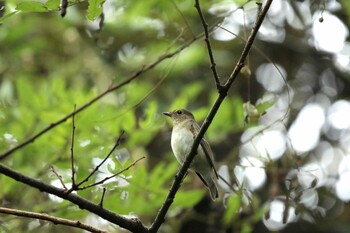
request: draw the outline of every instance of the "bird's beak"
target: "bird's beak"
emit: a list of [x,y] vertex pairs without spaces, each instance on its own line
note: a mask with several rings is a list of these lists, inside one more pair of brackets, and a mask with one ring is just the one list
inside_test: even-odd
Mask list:
[[169,112],[163,112],[164,115],[171,117],[171,113]]

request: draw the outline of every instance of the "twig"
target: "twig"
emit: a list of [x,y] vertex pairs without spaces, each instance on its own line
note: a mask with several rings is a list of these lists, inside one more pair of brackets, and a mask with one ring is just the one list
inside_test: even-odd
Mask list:
[[219,174],[218,173],[219,178],[223,181],[232,192],[236,192],[238,190],[235,190],[233,186],[222,176]]
[[50,124],[50,125],[43,129],[33,136],[24,141],[18,145],[0,155],[0,161],[6,158],[18,150],[33,142],[47,132],[51,130],[57,126],[63,123],[74,115],[79,113],[106,95],[126,85],[143,74],[152,69],[159,64],[165,60],[173,57],[178,54],[183,50],[188,47],[193,43],[203,37],[199,35],[194,37],[186,43],[173,52],[165,54],[161,56],[154,62],[143,67],[133,75],[127,79],[123,81],[118,84],[112,86],[89,101],[80,107],[78,108],[74,112],[70,113],[64,117],[57,121]]
[[60,7],[60,13],[62,18],[66,15],[68,4],[68,0],[61,0]]
[[220,82],[216,68],[216,65],[213,54],[211,44],[209,37],[208,25],[205,19],[200,6],[199,1],[200,0],[195,0],[195,7],[197,10],[200,17],[201,21],[204,31],[205,39],[204,39],[206,43],[209,57],[211,65],[210,67],[212,71],[215,81],[216,86],[219,93],[221,92],[222,87],[220,83]]
[[72,136],[71,149],[70,147],[71,153],[71,168],[72,176],[71,174],[72,186],[71,188],[73,191],[76,186],[75,183],[75,179],[74,156],[74,147],[75,131],[76,127],[75,126],[75,119],[76,103],[74,106],[74,109],[72,117]]
[[107,155],[103,161],[101,161],[101,163],[97,165],[91,173],[83,180],[76,185],[76,187],[78,187],[82,185],[84,183],[88,181],[90,177],[94,175],[98,170],[105,162],[110,156],[116,148],[120,145],[121,139],[124,133],[124,130],[123,130],[117,140],[115,144],[111,150]]
[[[283,80],[286,85],[287,94],[288,98],[288,102],[289,106],[291,102],[291,97],[290,90],[287,84],[287,80],[286,78],[281,71],[281,69],[277,66],[275,62],[270,59],[260,48],[254,45],[252,45],[252,48],[256,51],[265,59],[271,63],[275,68]],[[221,26],[217,26],[221,29],[235,36],[241,40],[246,42],[246,39],[236,34]],[[283,117],[281,117],[281,120],[284,120],[288,115],[289,111],[288,109]],[[261,8],[259,11],[260,12]]]
[[68,189],[65,185],[62,179],[62,176],[57,173],[53,166],[50,166],[51,170],[56,176],[65,190],[69,190]]
[[245,61],[251,48],[257,33],[273,0],[267,0],[253,27],[250,35],[244,48],[239,60],[236,65],[232,73],[227,81],[223,87],[223,90],[219,94],[209,113],[201,127],[201,128],[193,143],[190,153],[186,157],[185,161],[176,175],[168,194],[163,204],[149,229],[149,233],[154,233],[158,231],[160,226],[164,222],[165,216],[172,203],[174,199],[175,195],[180,187],[186,173],[195,155],[200,142],[215,116],[221,104],[225,98],[232,84],[237,77],[244,64]]
[[136,165],[136,163],[137,163],[143,159],[145,159],[145,156],[144,156],[140,158],[135,161],[127,167],[116,173],[110,176],[106,177],[103,179],[92,184],[79,188],[77,186],[77,190],[81,190],[89,188],[102,184],[108,180],[113,178],[123,173],[128,170],[132,167]]
[[106,233],[108,232],[94,227],[90,225],[83,223],[79,221],[70,220],[62,218],[51,216],[47,214],[42,213],[38,213],[20,210],[1,207],[0,208],[0,213],[8,214],[23,217],[44,220],[51,222],[54,224],[59,224],[68,226],[82,229],[90,232],[97,233]]
[[189,22],[186,19],[186,18],[183,13],[179,8],[175,2],[174,0],[171,0],[172,5],[174,6],[176,10],[181,16],[183,20],[186,25],[187,28],[190,32],[193,38],[194,36],[195,38],[195,35],[193,31],[190,26]]
[[103,188],[102,196],[99,204],[100,207],[103,208],[103,203],[106,190],[106,188]]
[[27,185],[37,189],[43,192],[49,193],[66,200],[78,206],[82,209],[86,209],[88,211],[97,215],[106,220],[119,226],[132,232],[144,233],[148,233],[148,229],[144,226],[140,220],[136,218],[129,218],[122,216],[103,208],[96,204],[73,193],[68,193],[64,190],[51,185],[45,183],[33,178],[24,175],[0,163],[0,173],[1,173],[19,182]]

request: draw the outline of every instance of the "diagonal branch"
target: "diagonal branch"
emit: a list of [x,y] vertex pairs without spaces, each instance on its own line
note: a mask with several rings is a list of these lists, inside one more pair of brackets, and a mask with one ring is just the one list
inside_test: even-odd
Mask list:
[[40,137],[57,126],[65,122],[75,114],[77,114],[84,110],[99,100],[106,95],[128,84],[135,79],[139,78],[142,75],[152,69],[165,60],[173,57],[178,54],[183,50],[188,47],[193,43],[202,38],[202,35],[197,35],[199,36],[194,37],[190,40],[181,46],[173,52],[165,54],[161,56],[155,61],[143,67],[129,78],[123,81],[118,84],[110,86],[109,88],[92,99],[83,105],[59,120],[50,124],[50,125],[40,131],[36,134],[9,150],[0,155],[0,161],[6,158],[12,154],[16,151],[24,147],[33,142]]
[[237,77],[244,64],[245,61],[251,48],[257,33],[262,23],[273,0],[267,0],[262,10],[258,16],[256,21],[238,62],[229,78],[226,82],[218,96],[209,113],[201,127],[200,131],[195,139],[190,152],[187,157],[185,161],[176,175],[168,194],[153,223],[149,230],[150,233],[154,233],[158,231],[160,226],[165,221],[165,216],[174,200],[175,195],[180,187],[186,173],[189,168],[191,163],[195,156],[199,145],[205,133],[209,127],[223,101],[225,98],[232,84]]
[[94,227],[90,225],[83,223],[79,221],[70,220],[62,218],[51,216],[47,214],[43,213],[38,213],[20,210],[2,207],[0,207],[0,213],[8,214],[22,217],[38,219],[48,221],[53,223],[54,224],[59,224],[77,228],[85,230],[94,233],[106,233],[108,232]]
[[1,173],[17,181],[32,187],[38,189],[43,192],[49,193],[71,202],[78,206],[81,209],[85,209],[92,213],[93,213],[108,221],[117,225],[132,232],[147,233],[148,230],[142,223],[138,218],[127,218],[123,216],[114,213],[106,209],[102,208],[99,205],[92,202],[73,193],[67,193],[66,190],[58,188],[54,186],[45,183],[33,178],[24,175],[4,165],[0,164],[0,173]]
[[51,165],[50,168],[51,170],[60,182],[62,186],[65,190],[69,190],[68,189],[62,179],[62,176],[58,174],[54,167]]
[[224,85],[225,89],[228,90],[237,77],[240,71],[244,65],[244,63],[253,45],[254,40],[264,19],[267,12],[273,0],[268,0],[263,8],[259,13],[257,17],[257,19],[251,31],[251,33],[248,38],[245,46],[240,57],[239,61],[238,61],[236,66],[233,71]]
[[115,144],[108,154],[107,155],[101,162],[101,163],[97,165],[89,175],[83,180],[76,185],[76,188],[80,186],[84,183],[88,181],[91,176],[93,176],[106,161],[110,156],[113,152],[120,144],[122,137],[123,136],[125,131],[122,131],[117,140]]
[[96,186],[102,184],[106,181],[115,177],[123,173],[128,170],[132,167],[136,165],[138,162],[146,158],[147,157],[143,156],[135,161],[125,168],[118,172],[110,176],[103,178],[103,179],[96,182],[83,187],[77,187],[76,191],[77,190],[82,190]]

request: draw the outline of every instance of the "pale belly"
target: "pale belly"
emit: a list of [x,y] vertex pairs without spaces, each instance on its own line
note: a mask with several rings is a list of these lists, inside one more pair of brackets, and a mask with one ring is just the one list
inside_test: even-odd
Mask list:
[[179,163],[182,164],[185,160],[185,158],[189,153],[191,149],[194,140],[193,135],[191,131],[184,129],[186,130],[176,130],[176,133],[172,132],[171,142],[171,146],[174,154]]
[[[179,131],[177,129],[176,134],[172,133],[171,143],[172,149],[175,156],[177,160],[180,164],[183,164],[192,147],[194,141],[194,137],[191,131],[187,130],[183,130]],[[206,158],[205,157],[203,149],[202,149],[200,145],[197,151],[198,151],[193,160],[191,165],[191,169],[198,170],[198,168],[204,168],[202,167],[209,168],[210,166]]]

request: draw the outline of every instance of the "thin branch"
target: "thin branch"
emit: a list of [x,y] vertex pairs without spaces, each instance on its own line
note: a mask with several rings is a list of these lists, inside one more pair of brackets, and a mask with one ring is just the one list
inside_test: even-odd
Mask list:
[[74,106],[74,109],[72,117],[72,136],[71,149],[70,147],[71,153],[71,168],[72,176],[71,174],[72,186],[72,190],[74,189],[76,185],[75,184],[75,176],[74,159],[74,147],[75,131],[76,128],[75,123],[75,119],[76,103]]
[[211,109],[208,114],[198,134],[195,139],[190,152],[187,157],[185,161],[176,175],[168,194],[164,202],[152,224],[149,230],[150,233],[154,233],[158,231],[160,226],[164,222],[166,213],[168,212],[168,210],[173,202],[175,195],[180,187],[182,182],[189,167],[195,155],[196,155],[197,149],[205,133],[209,127],[223,101],[225,98],[232,84],[237,77],[244,64],[245,61],[251,48],[257,33],[273,0],[267,0],[253,27],[250,35],[244,48],[240,58],[235,67],[232,73],[227,81],[223,87]]
[[8,214],[27,218],[31,218],[43,220],[51,222],[54,224],[66,225],[67,226],[78,228],[91,232],[96,233],[106,233],[108,232],[94,227],[90,225],[83,223],[79,221],[70,220],[62,218],[51,216],[47,214],[42,213],[38,213],[20,210],[1,207],[0,208],[0,213]]
[[67,11],[68,4],[68,0],[61,0],[60,7],[60,13],[62,18],[66,15]]
[[[286,78],[281,71],[281,69],[277,66],[275,62],[270,59],[260,48],[254,45],[252,45],[252,48],[256,51],[265,59],[271,63],[275,68],[283,80],[286,85],[286,89],[288,98],[288,102],[289,106],[291,102],[291,97],[290,90],[288,86],[287,80]],[[221,26],[217,26],[221,29],[235,36],[241,40],[245,42],[247,41],[246,39]],[[281,120],[284,120],[288,115],[289,111],[288,109],[283,117],[281,117]],[[259,13],[261,10],[260,8]]]
[[222,176],[219,174],[218,173],[219,178],[223,181],[232,192],[236,192],[238,190],[235,190],[233,186]]
[[90,212],[95,214],[106,220],[132,232],[144,233],[148,233],[148,230],[142,223],[138,218],[128,218],[114,213],[106,209],[102,208],[98,205],[73,193],[68,193],[63,189],[58,188],[54,186],[50,185],[33,178],[24,175],[0,163],[0,173],[1,173],[19,182],[27,185],[37,189],[43,192],[49,193],[66,200],[77,205],[81,209],[85,209]]
[[106,189],[107,188],[103,188],[102,196],[99,204],[100,207],[103,208],[103,203],[105,195]]
[[77,114],[84,110],[91,105],[99,100],[106,95],[128,84],[135,79],[139,78],[142,75],[152,69],[159,64],[165,60],[173,57],[178,54],[183,50],[188,47],[193,43],[202,38],[202,35],[197,35],[199,36],[194,37],[186,43],[181,46],[173,52],[165,54],[161,56],[155,61],[143,67],[133,75],[127,79],[123,81],[118,84],[110,86],[109,88],[92,99],[80,107],[75,110],[74,112],[70,113],[64,117],[57,121],[52,123],[48,126],[40,131],[36,134],[24,141],[18,145],[0,155],[0,161],[6,158],[12,154],[16,151],[24,147],[33,142],[47,132],[51,130],[57,126],[63,123],[73,116],[73,114]]
[[57,173],[53,166],[50,166],[51,170],[56,176],[65,190],[69,190],[68,189],[65,185],[62,179],[62,176]]
[[94,175],[99,169],[107,160],[113,152],[120,144],[122,137],[123,136],[125,131],[123,130],[117,140],[115,144],[111,150],[107,155],[103,161],[101,161],[101,163],[97,165],[89,175],[83,180],[76,185],[76,187],[78,187],[82,185],[84,183],[88,181],[90,177]]
[[113,178],[123,173],[128,170],[132,167],[134,166],[140,161],[146,158],[144,157],[146,156],[144,156],[140,158],[135,161],[127,167],[116,173],[110,176],[106,177],[103,179],[92,184],[79,188],[75,189],[77,190],[81,190],[89,188],[102,184],[108,180]]
[[208,25],[205,19],[200,6],[199,0],[195,0],[195,7],[197,10],[200,17],[201,21],[204,31],[205,39],[204,39],[206,43],[209,57],[211,65],[210,68],[211,68],[217,89],[219,92],[220,93],[222,87],[220,83],[220,82],[216,68],[216,65],[213,54],[211,44],[209,37]]
[[[249,37],[238,62],[235,68],[229,77],[224,86],[228,90],[237,77],[240,71],[244,65],[244,63],[252,46],[257,33],[258,33],[258,29],[259,29],[271,4],[273,0],[268,0],[263,8],[259,13],[257,17],[257,19],[251,31],[251,33]],[[260,10],[260,4],[258,4]]]
[[190,32],[193,38],[194,36],[195,38],[195,35],[191,28],[189,23],[186,19],[186,18],[183,13],[179,8],[175,2],[174,0],[171,0],[172,5],[174,6],[176,10],[181,16],[183,20],[186,25],[187,28]]

